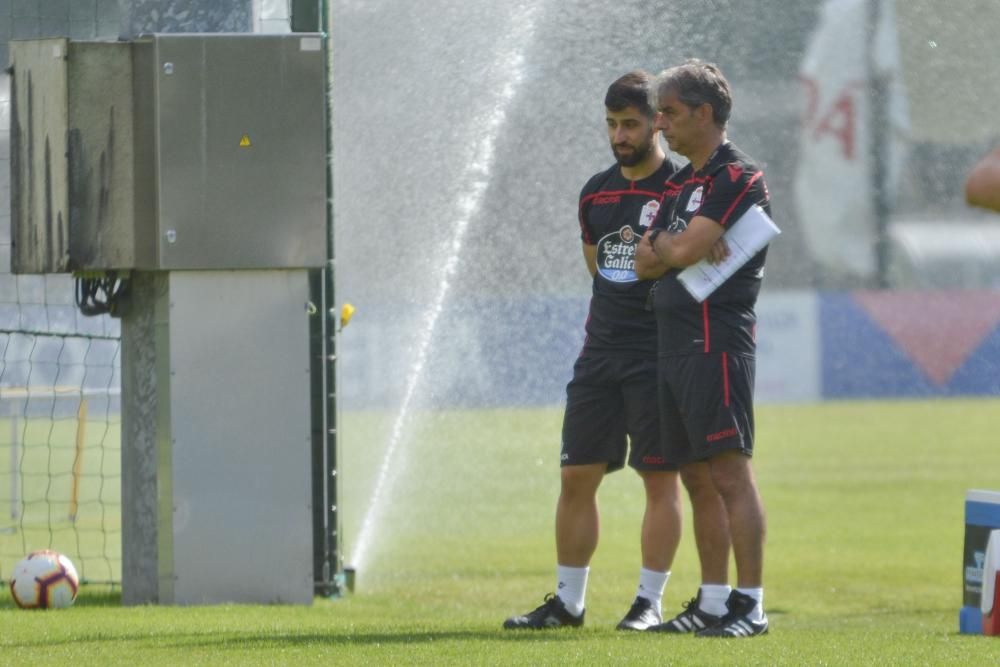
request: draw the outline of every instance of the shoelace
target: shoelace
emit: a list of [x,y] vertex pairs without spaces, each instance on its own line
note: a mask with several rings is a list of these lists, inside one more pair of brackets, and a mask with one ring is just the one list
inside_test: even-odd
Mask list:
[[641,598],[637,598],[633,603],[626,617],[630,620],[636,620],[651,606],[647,603],[644,604],[644,600]]
[[525,616],[533,619],[548,614],[551,608],[553,607],[557,597],[554,593],[547,593],[543,599],[543,604]]

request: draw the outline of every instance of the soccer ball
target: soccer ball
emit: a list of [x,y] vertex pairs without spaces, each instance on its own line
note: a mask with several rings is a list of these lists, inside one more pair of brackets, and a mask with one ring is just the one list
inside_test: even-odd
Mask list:
[[67,608],[72,605],[76,598],[79,586],[79,578],[73,563],[64,555],[52,550],[39,550],[31,553],[19,562],[10,581],[10,589],[15,602],[20,608],[33,609]]

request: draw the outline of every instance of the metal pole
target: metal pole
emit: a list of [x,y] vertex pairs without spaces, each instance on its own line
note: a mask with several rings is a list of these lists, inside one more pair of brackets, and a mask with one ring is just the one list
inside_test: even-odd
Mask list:
[[891,210],[888,193],[887,170],[889,145],[888,88],[888,78],[878,62],[877,45],[879,26],[881,19],[882,0],[868,0],[868,38],[867,61],[869,97],[870,102],[869,115],[870,136],[869,149],[872,189],[872,213],[874,220],[876,265],[875,288],[886,290],[889,286],[889,268],[890,254],[888,229]]
[[330,576],[326,544],[326,523],[325,512],[327,489],[325,455],[326,421],[324,412],[325,402],[325,392],[324,307],[322,270],[309,270],[309,298],[316,307],[309,319],[310,356],[311,450],[311,463],[313,546],[313,573],[316,595],[330,596]]
[[[337,375],[336,371],[337,353],[336,341],[337,315],[335,308],[335,255],[333,191],[333,124],[334,120],[333,97],[333,66],[330,39],[332,32],[332,18],[328,0],[321,0],[321,21],[325,35],[327,102],[327,213],[326,224],[327,264],[324,275],[324,307],[325,321],[324,340],[327,344],[325,381],[326,409],[326,467],[329,492],[327,500],[327,532],[329,560],[334,574],[341,570],[340,553],[340,515],[338,505],[337,454],[338,416],[337,407]],[[342,593],[339,589],[333,593]]]
[[19,486],[18,488],[19,476],[18,466],[19,460],[19,439],[18,418],[16,414],[12,414],[10,422],[10,434],[11,446],[10,461],[11,475],[10,508],[10,515],[12,519],[18,519],[20,515],[19,508]]
[[337,575],[340,569],[339,514],[337,504],[337,465],[336,446],[337,428],[336,395],[336,354],[335,335],[337,319],[334,303],[334,276],[332,128],[332,52],[329,41],[331,22],[328,2],[324,0],[294,0],[292,7],[292,23],[293,31],[324,32],[326,101],[327,105],[326,142],[327,156],[326,192],[327,198],[325,227],[326,237],[326,265],[324,269],[310,272],[310,298],[317,307],[316,315],[310,320],[310,354],[313,361],[311,389],[312,401],[313,552],[314,575],[316,594],[328,596],[342,593]]

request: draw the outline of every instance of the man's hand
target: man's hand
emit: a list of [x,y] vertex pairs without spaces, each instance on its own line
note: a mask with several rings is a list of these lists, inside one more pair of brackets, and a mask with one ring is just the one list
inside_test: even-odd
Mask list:
[[[651,240],[653,230],[647,230],[638,245],[635,258],[635,268],[637,276],[641,279],[659,279],[669,268],[662,262],[654,252]],[[656,234],[664,234],[662,228]]]
[[724,238],[719,238],[713,245],[706,258],[709,263],[714,265],[719,264],[729,257],[730,253],[730,249],[726,243]]
[[966,200],[969,205],[1000,212],[1000,146],[979,161],[968,175],[965,185],[965,192]]

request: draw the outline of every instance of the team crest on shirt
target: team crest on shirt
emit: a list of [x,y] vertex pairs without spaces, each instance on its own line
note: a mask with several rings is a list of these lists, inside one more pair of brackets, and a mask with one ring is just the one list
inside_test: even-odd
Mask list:
[[659,201],[655,200],[650,200],[644,205],[639,217],[639,225],[644,228],[649,227],[655,219],[660,207]]
[[687,229],[688,222],[678,215],[667,227],[667,232],[671,234],[676,234],[682,232]]
[[702,204],[703,196],[703,186],[698,186],[692,193],[688,201],[686,208],[686,212],[693,212],[698,210]]
[[616,283],[628,283],[637,282],[638,278],[635,272],[635,254],[641,238],[630,225],[626,225],[617,230],[601,238],[597,245],[597,266],[598,272],[603,278]]

